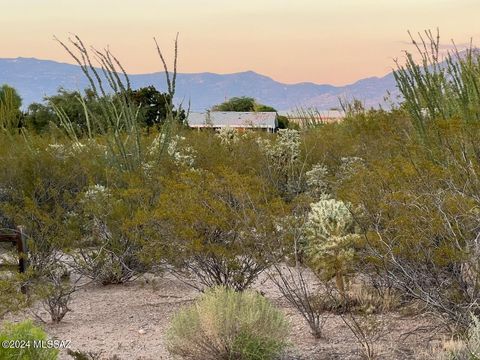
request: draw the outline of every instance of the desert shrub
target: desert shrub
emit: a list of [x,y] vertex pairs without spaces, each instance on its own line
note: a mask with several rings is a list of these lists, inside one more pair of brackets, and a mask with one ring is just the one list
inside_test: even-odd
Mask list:
[[57,349],[39,348],[34,347],[34,341],[45,341],[48,339],[46,333],[41,328],[37,327],[30,321],[25,321],[17,324],[5,323],[0,332],[0,342],[9,341],[18,341],[31,345],[24,348],[0,346],[0,358],[6,360],[53,360],[57,359],[59,351]]
[[[59,323],[71,309],[69,308],[73,295],[77,289],[78,277],[76,281],[72,281],[72,271],[60,258],[58,261],[49,268],[43,270],[41,274],[37,274],[30,292],[36,296],[40,301],[44,308],[49,314],[52,322]],[[35,316],[43,321],[43,319],[38,315]]]
[[6,314],[17,311],[29,306],[31,303],[31,298],[21,292],[21,289],[28,281],[27,277],[23,274],[7,275],[3,272],[0,278],[0,322]]
[[167,335],[167,346],[171,354],[181,359],[202,359],[206,360],[233,359],[241,360],[254,359],[261,359],[266,360],[278,358],[287,347],[286,339],[288,332],[288,325],[282,314],[269,303],[264,297],[253,291],[247,291],[239,293],[220,287],[208,291],[193,305],[179,312],[173,319]]
[[[477,239],[479,224],[476,214],[479,205],[477,193],[480,182],[476,172],[479,164],[462,131],[479,133],[474,127],[458,132],[450,126],[441,130],[432,126],[428,132],[449,132],[450,151],[442,149],[441,143],[431,142],[432,149],[426,150],[413,141],[408,144],[404,153],[398,154],[393,162],[379,161],[370,163],[369,168],[357,172],[349,185],[349,200],[361,205],[363,214],[361,221],[366,247],[363,258],[372,266],[382,268],[377,274],[410,298],[421,300],[439,315],[458,324],[468,325],[471,311],[478,312],[477,301],[479,292],[478,249]],[[470,159],[465,166],[465,155]],[[463,182],[466,176],[470,179],[468,183]]]
[[383,275],[391,283],[410,298],[419,299],[438,315],[464,328],[469,325],[472,310],[478,317],[479,276],[478,257],[478,213],[479,164],[478,129],[478,81],[479,61],[478,52],[473,49],[449,54],[443,60],[439,55],[439,37],[428,31],[425,37],[414,43],[418,49],[421,61],[417,62],[414,55],[407,53],[405,66],[400,65],[395,73],[397,84],[404,98],[402,106],[410,115],[409,119],[414,129],[406,129],[406,134],[388,144],[377,143],[383,148],[381,157],[372,153],[373,148],[369,145],[368,166],[355,174],[351,180],[350,199],[356,198],[355,202],[362,204],[366,217],[362,223],[368,250],[366,256],[375,267],[384,267]]
[[434,352],[429,354],[433,358],[440,360],[476,360],[480,359],[480,320],[474,316],[464,339],[458,338],[443,342],[443,348]]
[[[72,246],[72,238],[67,230],[66,222],[68,215],[75,206],[73,199],[85,185],[86,176],[96,176],[96,161],[87,162],[87,158],[96,158],[94,150],[77,148],[67,142],[61,141],[56,142],[36,135],[29,135],[24,138],[12,137],[0,139],[0,161],[7,171],[0,171],[0,186],[3,190],[4,197],[0,197],[0,211],[8,228],[13,228],[17,224],[23,226],[28,248],[28,270],[22,281],[27,284],[32,299],[40,299],[48,302],[59,297],[65,299],[65,287],[63,282],[59,294],[60,282],[54,280],[51,275],[56,272],[63,262],[61,260],[67,247]],[[14,278],[10,278],[12,286],[18,283]],[[59,314],[53,314],[52,319],[60,319]],[[12,299],[17,297],[12,291]]]
[[303,255],[302,243],[305,231],[304,227],[307,220],[307,214],[308,204],[296,204],[295,208],[291,210],[295,215],[286,216],[281,219],[277,219],[277,226],[280,230],[279,242],[277,247],[281,249],[281,260],[273,263],[268,274],[270,280],[274,283],[285,299],[305,320],[309,326],[312,334],[315,338],[319,338],[323,337],[322,330],[328,317],[327,310],[322,302],[327,298],[319,293],[318,279],[312,271],[302,263]]
[[158,201],[158,207],[150,224],[159,232],[159,240],[145,244],[144,255],[151,258],[160,252],[160,258],[167,257],[174,270],[195,277],[188,283],[197,288],[220,285],[240,291],[245,289],[255,281],[260,273],[268,267],[276,256],[271,246],[276,238],[275,218],[282,213],[282,203],[262,180],[257,177],[241,175],[221,168],[214,171],[186,171],[164,181],[164,191]]
[[264,176],[274,187],[285,200],[290,201],[306,189],[304,160],[302,154],[302,138],[299,131],[291,129],[281,129],[275,139],[265,139],[259,138],[258,141],[263,151],[264,160],[263,165]]
[[372,360],[378,358],[378,342],[385,333],[385,325],[382,320],[382,319],[373,315],[363,314],[355,314],[349,310],[340,315],[342,320],[353,335],[360,349],[363,359]]
[[285,267],[275,264],[273,267],[274,271],[269,274],[270,278],[280,291],[285,299],[294,307],[305,320],[309,326],[312,335],[316,338],[321,338],[323,335],[322,330],[328,318],[327,309],[325,305],[326,296],[322,296],[317,289],[313,287],[305,269],[299,266],[293,268]]
[[[138,240],[139,231],[135,229],[136,224],[126,220],[130,217],[134,216],[136,207],[143,200],[144,191],[136,192],[132,189],[119,189],[115,192],[99,183],[87,188],[79,197],[77,212],[70,216],[70,227],[81,229],[75,248],[71,251],[75,269],[81,274],[103,285],[123,283],[132,279],[145,271],[145,267],[139,257],[140,244]],[[134,192],[131,197],[129,191]]]
[[417,63],[412,54],[407,54],[406,66],[400,66],[395,74],[398,86],[405,100],[402,106],[408,111],[414,130],[407,129],[407,135],[393,141],[389,144],[381,144],[383,155],[376,156],[370,150],[368,166],[355,174],[351,180],[350,198],[361,205],[366,216],[362,225],[368,249],[367,257],[374,266],[384,267],[383,276],[409,297],[420,300],[448,322],[452,322],[465,328],[469,325],[471,311],[478,316],[478,303],[480,274],[478,264],[478,213],[479,203],[478,192],[480,181],[478,176],[479,160],[478,133],[478,53],[471,48],[463,54],[447,55],[445,63],[439,56],[439,39],[430,32],[426,32],[427,42],[416,42],[422,62]]
[[104,178],[103,158],[101,149],[91,146],[74,144],[64,139],[57,141],[35,135],[31,135],[24,139],[20,137],[0,139],[0,161],[7,171],[0,172],[0,186],[3,190],[5,197],[0,199],[0,211],[11,226],[20,224],[24,227],[28,242],[29,250],[29,263],[32,269],[41,272],[43,268],[54,262],[57,254],[71,245],[71,240],[75,238],[68,233],[65,225],[70,214],[76,206],[75,198],[86,187],[88,178]]

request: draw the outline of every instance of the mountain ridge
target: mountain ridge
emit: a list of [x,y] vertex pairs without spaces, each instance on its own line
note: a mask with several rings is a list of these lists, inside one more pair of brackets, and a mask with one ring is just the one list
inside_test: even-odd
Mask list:
[[[287,111],[299,107],[316,107],[323,110],[338,107],[340,97],[349,100],[356,98],[364,102],[367,107],[376,107],[385,105],[384,97],[390,92],[394,97],[398,94],[392,72],[382,77],[373,76],[358,80],[350,84],[339,86],[309,82],[303,82],[291,84],[281,83],[268,76],[249,70],[240,72],[225,74],[219,74],[210,72],[188,73],[177,73],[177,101],[188,103],[193,111],[202,111],[231,97],[238,96],[250,96],[256,98],[259,102],[272,106],[280,111]],[[16,58],[0,58],[0,85],[5,83],[16,88],[23,100],[24,108],[33,102],[41,102],[43,97],[55,94],[60,87],[70,90],[82,90],[88,87],[88,82],[78,65],[55,61],[32,58],[20,57]],[[161,91],[165,91],[165,72],[160,71],[146,74],[128,74],[129,78],[134,88],[153,85]]]

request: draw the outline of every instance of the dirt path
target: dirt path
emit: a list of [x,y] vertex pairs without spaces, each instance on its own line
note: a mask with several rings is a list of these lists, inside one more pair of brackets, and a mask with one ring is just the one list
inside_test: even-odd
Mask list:
[[[116,355],[122,360],[172,360],[164,346],[164,335],[172,317],[178,309],[193,302],[198,293],[175,278],[166,277],[162,278],[139,279],[129,284],[103,287],[90,284],[76,293],[70,312],[60,324],[52,324],[42,325],[49,334],[61,340],[71,340],[71,349],[87,351],[102,352],[102,359]],[[284,311],[292,326],[291,341],[295,348],[292,358],[305,360],[330,359],[361,359],[357,341],[339,316],[330,316],[324,329],[325,339],[316,340],[310,335],[308,327],[301,317],[285,301],[271,284],[267,282],[262,284],[261,288],[272,301]],[[383,359],[414,359],[414,349],[428,346],[427,334],[420,332],[404,340],[403,334],[423,325],[428,325],[428,320],[423,318],[404,318],[396,314],[389,314],[383,318],[384,328],[381,339],[377,343],[377,349]],[[15,320],[29,317],[27,313],[15,316]],[[60,359],[72,359],[63,352]],[[48,319],[47,313],[43,311],[43,318]]]

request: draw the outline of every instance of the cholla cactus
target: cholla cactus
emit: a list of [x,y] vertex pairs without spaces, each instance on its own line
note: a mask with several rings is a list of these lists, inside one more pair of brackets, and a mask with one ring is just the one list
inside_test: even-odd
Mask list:
[[302,164],[300,160],[301,151],[300,150],[301,141],[300,134],[297,130],[289,129],[280,129],[276,141],[272,142],[267,139],[259,139],[258,142],[262,148],[267,158],[267,163],[270,179],[285,198],[291,198],[297,194],[304,190],[304,180],[302,174]]
[[170,142],[167,149],[168,154],[172,157],[174,161],[177,165],[189,167],[189,168],[193,167],[195,160],[195,151],[192,147],[188,146],[181,146],[180,143],[186,139],[177,135]]
[[343,178],[348,178],[352,176],[356,170],[365,165],[365,161],[363,158],[359,157],[342,157],[341,159],[342,163],[340,167],[340,174],[341,172]]
[[297,159],[300,154],[300,135],[299,131],[292,129],[280,129],[278,133],[279,134],[279,138],[276,145],[286,153],[291,154],[292,158]]
[[83,201],[96,201],[96,202],[104,200],[110,195],[109,191],[105,186],[97,184],[96,184],[92,186],[91,186],[85,191]]
[[307,241],[306,250],[308,261],[311,265],[313,270],[326,279],[335,277],[338,289],[343,296],[345,291],[344,278],[351,270],[351,264],[354,257],[354,244],[358,237],[355,233],[355,225],[354,220],[347,206],[344,202],[333,199],[323,199],[311,205],[311,210],[309,214],[305,228],[305,233]]
[[318,195],[326,195],[330,193],[330,186],[327,180],[327,177],[329,173],[328,169],[325,165],[321,164],[315,164],[310,171],[306,172],[306,179],[307,185],[311,193]]
[[280,160],[284,160],[281,162],[292,162],[298,160],[300,153],[300,135],[297,130],[289,129],[280,129],[278,132],[278,136],[277,140],[273,145],[268,141],[263,143],[265,149],[268,156],[275,159]]
[[220,140],[222,144],[228,146],[238,142],[239,138],[238,132],[236,129],[229,127],[223,127],[218,131],[217,135]]
[[[168,141],[168,144],[166,144],[166,137],[164,133],[155,137],[147,151],[148,155],[153,156],[159,153],[164,146],[166,146],[166,151],[168,154],[174,161],[177,165],[182,166],[193,167],[195,160],[195,151],[192,147],[188,146],[181,146],[181,142],[185,141],[185,138],[177,135],[173,138]],[[153,166],[152,162],[147,162],[141,165],[145,171],[149,171]]]

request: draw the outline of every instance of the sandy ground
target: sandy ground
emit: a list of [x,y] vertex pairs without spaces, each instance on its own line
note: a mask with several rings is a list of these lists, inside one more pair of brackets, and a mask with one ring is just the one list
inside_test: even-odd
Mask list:
[[[71,340],[70,348],[76,350],[102,352],[102,359],[116,355],[123,360],[154,360],[171,359],[164,345],[164,335],[172,317],[178,309],[192,303],[199,293],[175,278],[166,276],[162,278],[142,278],[128,284],[109,286],[87,285],[77,292],[71,306],[72,312],[68,313],[60,324],[42,324],[45,330],[52,336],[62,340]],[[256,287],[262,290],[271,301],[282,309],[290,322],[292,330],[291,341],[294,346],[291,359],[313,360],[320,359],[362,359],[359,347],[353,335],[338,315],[330,315],[324,328],[324,338],[317,340],[310,335],[308,325],[282,297],[271,283],[264,282]],[[383,326],[376,348],[380,359],[416,359],[416,350],[428,347],[432,333],[417,330],[432,323],[425,317],[406,317],[399,314],[389,314],[379,318]],[[13,321],[32,316],[27,313],[14,315]],[[61,354],[61,359],[71,359],[64,350]],[[48,319],[48,313],[40,313],[44,318]]]

